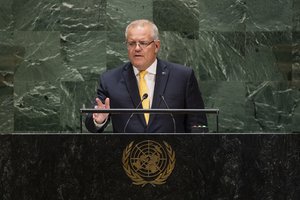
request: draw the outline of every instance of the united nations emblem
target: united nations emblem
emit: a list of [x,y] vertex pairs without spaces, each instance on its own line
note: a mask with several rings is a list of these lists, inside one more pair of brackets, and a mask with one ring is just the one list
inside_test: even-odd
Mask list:
[[144,140],[134,145],[134,140],[124,149],[122,159],[124,169],[127,175],[133,182],[133,184],[138,185],[144,186],[147,184],[156,185],[160,185],[166,183],[166,179],[170,176],[175,166],[175,153],[169,144],[163,141],[164,146],[155,141],[149,140]]

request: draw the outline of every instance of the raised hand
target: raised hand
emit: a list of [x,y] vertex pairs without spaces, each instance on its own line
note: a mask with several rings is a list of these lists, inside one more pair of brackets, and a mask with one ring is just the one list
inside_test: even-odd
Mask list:
[[[97,124],[101,124],[105,122],[108,117],[109,114],[107,113],[93,113],[93,119]],[[96,104],[95,109],[110,109],[110,99],[108,98],[105,99],[105,103],[103,104],[101,100],[98,98],[96,98],[96,100],[97,106]]]

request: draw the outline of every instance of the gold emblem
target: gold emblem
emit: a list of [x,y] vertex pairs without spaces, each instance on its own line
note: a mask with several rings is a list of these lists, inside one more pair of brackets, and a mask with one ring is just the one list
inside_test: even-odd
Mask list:
[[175,153],[172,149],[170,145],[163,140],[164,146],[159,143],[155,141],[149,140],[144,140],[134,145],[134,140],[124,149],[122,159],[124,169],[129,178],[133,181],[133,184],[138,185],[144,186],[147,184],[156,185],[160,185],[166,183],[166,179],[170,176],[175,166]]

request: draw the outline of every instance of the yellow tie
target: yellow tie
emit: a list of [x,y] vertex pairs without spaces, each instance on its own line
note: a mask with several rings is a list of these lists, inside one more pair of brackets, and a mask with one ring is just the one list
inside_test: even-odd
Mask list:
[[[139,91],[141,99],[142,99],[142,98],[145,93],[149,95],[148,92],[148,89],[147,84],[144,77],[147,73],[147,71],[140,71],[139,76]],[[145,109],[149,109],[150,108],[150,104],[149,97],[148,95],[148,98],[144,99],[142,103],[143,108]],[[146,124],[148,124],[149,118],[149,113],[144,113],[145,121],[146,119]]]

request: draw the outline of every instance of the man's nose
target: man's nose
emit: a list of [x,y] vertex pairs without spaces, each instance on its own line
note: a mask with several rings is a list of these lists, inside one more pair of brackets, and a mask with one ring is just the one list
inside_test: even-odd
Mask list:
[[134,47],[135,51],[141,51],[143,49],[141,48],[139,43],[136,43],[135,48]]

